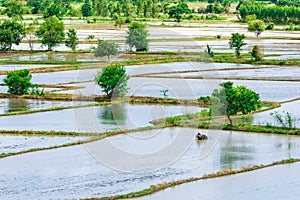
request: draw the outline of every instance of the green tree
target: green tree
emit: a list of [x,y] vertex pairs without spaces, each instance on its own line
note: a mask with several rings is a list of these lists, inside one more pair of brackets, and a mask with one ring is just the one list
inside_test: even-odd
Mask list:
[[261,20],[252,20],[254,21],[250,21],[248,24],[248,31],[252,32],[256,32],[255,33],[257,37],[264,31],[266,27],[264,22]]
[[129,77],[126,73],[125,66],[115,65],[114,66],[110,66],[105,68],[103,68],[103,70],[97,74],[95,80],[97,84],[101,87],[103,92],[105,93],[108,98],[112,98],[110,97],[115,96],[117,97],[126,95],[129,89],[127,86],[127,82],[129,78]]
[[110,56],[113,55],[117,55],[118,53],[118,45],[111,41],[103,40],[99,42],[97,47],[94,52],[94,56],[99,57],[107,56],[108,57],[108,61],[110,61]]
[[32,11],[31,9],[32,14],[37,14],[41,11],[42,7],[42,3],[41,0],[28,0],[27,5],[28,6],[32,7]]
[[11,50],[13,44],[19,45],[19,44],[23,38],[25,33],[24,26],[20,23],[14,20],[4,20],[0,25],[0,50]]
[[81,10],[82,16],[86,17],[86,18],[93,15],[93,8],[90,0],[85,0],[84,4],[82,5]]
[[134,47],[136,48],[136,51],[148,51],[149,47],[148,46],[149,41],[147,39],[149,35],[148,30],[146,30],[146,25],[135,22],[134,22],[129,26],[129,30],[127,32],[126,40],[126,44],[128,44],[130,48],[131,51],[133,46]]
[[26,2],[22,0],[8,0],[7,2],[7,6],[5,10],[5,12],[10,18],[23,19],[22,15],[24,14],[24,9]]
[[229,42],[230,49],[235,48],[235,52],[238,58],[240,57],[240,51],[241,51],[243,46],[247,44],[244,41],[245,37],[246,38],[244,34],[234,33],[233,33]]
[[71,28],[72,29],[69,29],[67,33],[67,37],[65,43],[66,46],[72,49],[72,51],[75,51],[76,49],[77,44],[78,46],[78,39],[76,30]]
[[221,88],[217,89],[215,89],[211,96],[212,106],[212,113],[217,114],[226,115],[231,125],[233,124],[232,121],[231,116],[234,115],[239,114],[237,113],[247,114],[260,108],[261,104],[258,94],[244,86],[241,86],[233,87],[233,82],[227,82],[220,84]]
[[60,1],[53,1],[48,7],[47,6],[43,12],[43,17],[46,18],[53,16],[55,16],[60,19],[62,19],[64,15],[65,15],[67,11],[66,9]]
[[43,45],[47,45],[48,49],[48,51],[50,51],[56,46],[63,41],[65,36],[64,31],[64,23],[61,21],[55,16],[50,16],[52,17],[47,18],[44,23],[40,26],[36,33],[37,36],[42,39],[42,43]]
[[34,87],[33,86],[30,81],[32,77],[28,69],[23,69],[25,70],[21,70],[9,72],[5,79],[3,81],[8,87],[8,93],[13,94],[21,95],[23,94],[27,94],[30,88]]
[[251,56],[256,60],[254,61],[259,61],[263,59],[263,55],[264,56],[262,51],[260,47],[256,45],[255,45],[250,53],[251,53]]
[[182,15],[186,13],[187,14],[191,13],[191,10],[189,9],[187,4],[185,3],[187,2],[180,2],[178,5],[170,7],[168,11],[168,14],[170,18],[175,18],[177,22],[180,22],[182,18]]

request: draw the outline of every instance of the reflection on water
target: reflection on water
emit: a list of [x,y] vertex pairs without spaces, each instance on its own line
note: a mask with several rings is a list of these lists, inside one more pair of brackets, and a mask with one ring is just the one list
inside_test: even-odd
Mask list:
[[[95,196],[99,197],[126,193],[141,190],[154,184],[193,177],[197,177],[231,167],[233,169],[262,164],[266,164],[275,161],[286,159],[290,156],[296,158],[300,157],[300,137],[279,135],[255,134],[240,132],[231,132],[219,130],[206,130],[179,128],[168,128],[170,129],[155,130],[115,136],[92,143],[100,152],[112,160],[117,161],[121,164],[127,165],[131,163],[126,160],[123,154],[117,154],[104,146],[105,140],[122,150],[129,153],[145,153],[133,161],[142,165],[131,166],[137,169],[151,166],[158,162],[163,163],[175,154],[176,150],[181,147],[182,141],[190,141],[188,149],[171,164],[158,170],[142,173],[128,173],[116,170],[104,164],[103,160],[98,160],[91,156],[89,148],[85,145],[32,153],[0,159],[0,199],[6,198],[15,199],[41,199],[41,193],[48,199],[77,199]],[[162,151],[148,163],[142,163],[150,157],[147,153],[158,152],[157,150],[167,149],[179,137],[179,145],[174,145],[172,151]],[[195,134],[200,131],[209,137],[207,141],[198,143],[194,140]],[[206,156],[201,156],[201,152],[205,149],[211,150]],[[287,180],[297,180],[292,176],[288,176]],[[153,198],[157,199],[174,199],[172,198]],[[240,186],[240,182],[232,182]],[[273,173],[281,174],[280,170]],[[276,145],[281,144],[281,149]]]
[[220,164],[222,168],[226,168],[233,169],[237,164],[238,163],[242,164],[244,162],[242,161],[252,160],[253,158],[251,154],[255,154],[255,148],[247,145],[248,143],[246,139],[244,138],[239,139],[241,140],[237,140],[233,138],[232,134],[230,134],[224,146],[221,150],[220,160]]
[[22,99],[9,99],[8,101],[7,108],[6,106],[4,112],[7,113],[11,112],[24,111],[29,110],[29,104],[28,100]]
[[102,110],[98,110],[98,116],[101,120],[103,124],[114,125],[125,125],[126,117],[126,110],[125,105],[124,103],[116,104],[114,103],[110,105],[103,107],[103,109]]

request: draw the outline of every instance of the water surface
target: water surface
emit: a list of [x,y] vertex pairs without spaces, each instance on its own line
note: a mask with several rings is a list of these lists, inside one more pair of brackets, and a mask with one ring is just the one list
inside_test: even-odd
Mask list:
[[[168,129],[142,132],[126,135],[120,135],[86,145],[82,145],[45,151],[31,153],[0,159],[1,170],[0,175],[0,198],[21,199],[63,199],[97,197],[120,194],[141,190],[153,184],[199,176],[228,168],[236,169],[259,164],[264,164],[283,159],[300,156],[300,138],[293,136],[271,135],[233,132],[213,130],[202,130],[182,128]],[[200,143],[195,141],[195,136],[198,131],[208,135],[208,140]],[[286,171],[297,174],[297,168]],[[111,158],[112,163],[107,163],[105,158]],[[238,180],[230,183],[242,185]],[[286,176],[291,180],[298,180],[291,176]],[[285,172],[278,169],[277,175]],[[254,188],[257,184],[251,184]],[[151,157],[152,162],[148,162]],[[267,177],[260,175],[265,179]]]

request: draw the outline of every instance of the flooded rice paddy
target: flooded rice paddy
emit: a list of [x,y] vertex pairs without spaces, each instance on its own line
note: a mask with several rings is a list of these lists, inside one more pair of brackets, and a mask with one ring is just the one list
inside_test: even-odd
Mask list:
[[[219,130],[200,130],[200,132],[208,135],[209,140],[198,143],[194,138],[199,129],[171,128],[116,136],[90,144],[31,153],[0,159],[0,164],[3,168],[0,172],[0,181],[1,197],[17,199],[32,199],[36,198],[49,199],[57,198],[62,199],[97,197],[119,194],[141,190],[152,184],[198,176],[228,168],[237,169],[243,167],[267,163],[277,160],[285,159],[289,155],[293,157],[299,157],[299,137],[289,136],[271,135],[230,132]],[[124,152],[129,154],[130,162],[124,161]],[[140,169],[140,172],[132,173],[125,172],[131,169]],[[153,162],[148,163],[148,159],[154,157]],[[122,150],[123,154],[117,154],[117,150]],[[106,163],[108,156],[112,163]],[[97,157],[101,151],[103,157]]]
[[69,132],[72,131],[88,133],[91,132],[103,132],[111,130],[128,129],[132,129],[140,127],[151,126],[151,120],[185,114],[198,112],[204,108],[189,106],[174,106],[152,105],[143,105],[121,104],[113,104],[106,106],[96,106],[62,110],[45,112],[14,116],[5,116],[0,118],[0,129],[5,130],[26,130],[49,131],[53,130],[56,131],[65,131]]
[[[80,145],[28,153],[0,159],[0,199],[75,199],[107,196],[132,192],[142,190],[152,185],[164,182],[196,177],[226,169],[238,169],[255,165],[266,164],[288,158],[300,158],[300,137],[294,136],[239,132],[207,129],[203,130],[188,128],[167,128],[123,134]],[[280,102],[292,100],[300,97],[299,66],[270,66],[221,63],[186,62],[182,63],[156,64],[125,67],[131,78],[128,83],[130,88],[128,96],[140,96],[163,97],[161,90],[167,90],[167,96],[182,99],[196,99],[200,96],[208,96],[224,81],[231,80],[236,85],[245,85],[260,94],[261,100]],[[180,105],[175,106],[120,103],[103,106],[92,106],[12,116],[0,116],[0,130],[71,131],[83,133],[80,137],[63,137],[0,135],[0,153],[18,152],[35,148],[44,148],[78,141],[86,138],[84,133],[102,133],[108,131],[152,126],[150,120],[197,112],[208,108]],[[274,167],[247,173],[186,184],[160,192],[144,198],[151,199],[241,199],[271,198],[276,199],[296,199],[299,195],[298,188],[299,164]],[[149,27],[150,37],[150,51],[188,52],[204,52],[208,43],[215,52],[234,52],[228,48],[228,39],[212,40],[200,39],[220,35],[227,38],[237,31],[253,38],[254,33],[246,32],[246,25],[227,23],[220,24],[181,23],[181,27]],[[69,61],[94,62],[96,68],[46,73],[34,73],[31,80],[35,84],[52,84],[82,87],[75,90],[62,90],[46,88],[46,91],[54,90],[58,93],[89,95],[102,95],[102,91],[94,82],[95,76],[106,63],[106,57],[96,58],[90,53],[77,54],[62,52],[71,50],[62,44],[53,49],[60,52],[9,56],[2,59],[16,61]],[[243,53],[249,52],[254,45],[260,45],[266,55],[265,59],[290,59],[299,58],[299,32],[265,31],[262,36],[284,39],[273,39],[251,38],[246,40],[247,45],[243,49]],[[94,35],[96,39],[116,40],[123,52],[128,49],[124,42],[126,30],[86,30],[86,20],[69,20],[65,24],[78,26],[78,36],[82,42],[77,46],[77,50],[90,50],[97,44],[83,44],[87,35]],[[37,100],[13,99],[0,99],[0,114],[19,111],[30,111],[65,106],[87,105],[87,102],[57,102]],[[300,100],[282,104],[280,108],[253,114],[253,124],[266,125],[277,125],[269,114],[275,111],[280,112],[290,112],[297,120],[294,125],[300,128],[299,115]],[[8,71],[20,69],[51,68],[60,65],[0,65],[0,71]],[[195,142],[195,135],[199,132],[208,135],[208,141]],[[139,57],[121,55],[112,58],[112,61],[132,59]],[[29,44],[23,43],[12,47],[16,50],[29,50]],[[34,50],[46,50],[45,46],[35,43]],[[0,92],[5,93],[8,87],[0,85]],[[165,22],[169,26],[178,26],[174,23]],[[150,22],[154,26],[161,22]],[[0,76],[1,83],[5,76]],[[267,81],[271,79],[278,81]]]
[[75,142],[81,140],[88,139],[85,137],[63,137],[51,136],[53,137],[45,136],[24,136],[6,135],[0,134],[0,154],[3,153],[7,153],[24,151],[36,148],[43,148],[57,146],[61,145]]
[[144,200],[167,199],[179,200],[184,199],[195,199],[218,200],[237,200],[258,199],[271,198],[272,200],[291,199],[298,199],[300,193],[297,188],[300,186],[298,181],[300,177],[299,169],[300,165],[299,163],[279,166],[275,166],[271,168],[262,169],[257,171],[212,179],[207,180],[203,180],[174,187],[175,188],[169,188],[163,191],[147,196],[138,199]]

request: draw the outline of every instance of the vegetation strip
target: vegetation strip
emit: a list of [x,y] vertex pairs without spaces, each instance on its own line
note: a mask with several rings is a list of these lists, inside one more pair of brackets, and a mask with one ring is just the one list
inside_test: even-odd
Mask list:
[[94,200],[110,200],[123,199],[140,197],[152,194],[165,189],[186,183],[209,179],[226,176],[248,172],[271,167],[278,165],[289,164],[293,163],[300,162],[300,159],[296,159],[290,158],[289,159],[278,161],[268,164],[256,165],[251,167],[247,167],[235,170],[229,169],[225,169],[221,171],[214,173],[204,175],[201,177],[196,177],[169,182],[159,183],[161,184],[151,185],[150,187],[143,190],[122,195],[118,195],[105,197],[99,197],[89,198],[87,199]]

